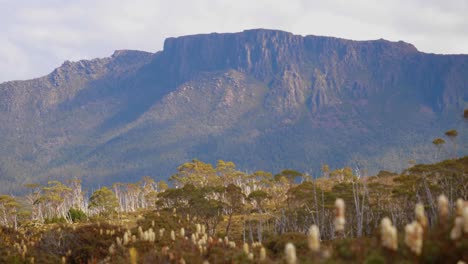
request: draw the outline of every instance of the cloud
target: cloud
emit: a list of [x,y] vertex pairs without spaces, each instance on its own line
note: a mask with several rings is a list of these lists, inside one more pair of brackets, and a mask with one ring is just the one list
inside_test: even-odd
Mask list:
[[388,1],[356,0],[352,1],[344,0],[317,1],[311,0],[259,0],[255,1],[239,0],[203,0],[193,1],[171,0],[143,0],[127,1],[105,0],[78,0],[70,1],[50,0],[32,1],[20,0],[16,1],[0,0],[0,17],[2,38],[0,42],[0,81],[31,78],[45,75],[66,60],[75,60],[109,56],[115,49],[137,49],[155,52],[162,49],[164,38],[190,34],[217,32],[236,32],[252,28],[268,28],[284,30],[303,35],[326,35],[361,40],[384,38],[391,40],[402,40],[412,43],[421,51],[439,53],[468,53],[468,0],[402,0]]

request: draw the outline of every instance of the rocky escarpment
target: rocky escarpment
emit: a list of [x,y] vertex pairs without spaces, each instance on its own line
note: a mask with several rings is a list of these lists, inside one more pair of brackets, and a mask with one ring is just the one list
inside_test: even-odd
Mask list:
[[[164,44],[164,49],[156,63],[165,65],[166,76],[171,76],[170,84],[176,86],[192,78],[201,72],[226,70],[231,69],[250,75],[267,84],[271,90],[267,98],[267,104],[284,112],[293,110],[308,101],[310,109],[316,111],[322,106],[339,104],[349,98],[353,99],[367,97],[379,92],[409,86],[416,90],[416,97],[444,88],[442,93],[425,96],[428,104],[439,109],[457,104],[459,106],[464,102],[458,99],[463,94],[467,79],[462,77],[449,85],[441,84],[445,82],[453,82],[454,75],[461,76],[466,73],[466,56],[445,56],[420,53],[413,45],[401,41],[393,42],[384,40],[368,41],[355,41],[319,36],[299,36],[286,32],[259,29],[229,34],[212,34],[188,36],[167,39]],[[418,84],[425,82],[424,87]]]
[[164,44],[163,59],[169,60],[168,71],[174,75],[176,81],[181,82],[190,77],[193,73],[201,71],[209,71],[227,69],[233,69],[250,74],[262,80],[269,80],[277,73],[300,64],[304,49],[303,37],[280,31],[256,30],[252,30],[237,34],[219,34],[215,33],[206,35],[199,35],[174,38],[167,38]]

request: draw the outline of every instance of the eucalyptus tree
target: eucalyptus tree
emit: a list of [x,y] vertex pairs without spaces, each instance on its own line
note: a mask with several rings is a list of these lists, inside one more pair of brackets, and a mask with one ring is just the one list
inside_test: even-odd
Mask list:
[[73,204],[72,192],[71,188],[58,181],[49,181],[47,186],[42,187],[42,193],[41,197],[35,202],[44,204],[45,214],[46,218],[62,217],[67,220],[67,215],[69,208],[71,208]]
[[158,184],[151,177],[147,176],[144,176],[142,180],[142,193],[141,202],[142,208],[153,208],[155,205],[157,198],[158,188]]
[[[327,227],[325,223],[332,220],[328,219],[329,213],[327,208],[332,205],[331,201],[329,192],[325,191],[317,185],[316,181],[307,181],[288,189],[285,214],[286,215],[277,223],[281,226],[286,226],[280,229],[286,229],[286,231],[302,232],[306,232],[312,224],[317,225],[324,236],[330,232],[325,231]],[[327,202],[325,205],[325,197],[327,197]]]
[[190,162],[187,162],[179,166],[176,173],[170,177],[169,181],[173,183],[176,188],[180,188],[187,184],[191,184],[197,187],[214,186],[222,184],[220,177],[216,173],[216,171],[211,164],[200,161],[195,159]]
[[69,188],[71,188],[71,193],[72,207],[73,207],[82,211],[86,211],[87,207],[87,202],[85,198],[85,194],[82,189],[81,180],[76,178],[75,178],[68,181]]
[[36,221],[40,221],[41,223],[44,219],[43,208],[43,204],[37,201],[41,200],[40,199],[42,195],[42,187],[40,184],[34,183],[31,183],[23,185],[30,191],[25,195],[25,199],[27,203],[27,206],[31,208],[31,220]]
[[331,177],[330,176],[330,169],[329,165],[325,164],[322,164],[321,169],[322,173],[322,177],[327,178]]
[[[263,238],[262,239],[263,227],[263,220],[265,217],[269,217],[267,213],[266,215],[265,205],[265,201],[269,199],[270,197],[268,193],[266,191],[262,190],[255,190],[248,195],[247,200],[251,203],[253,212],[257,212],[259,216],[258,218],[257,227],[257,238],[259,242],[262,242]],[[251,233],[251,223],[249,220],[249,227]]]
[[231,183],[225,189],[225,193],[224,198],[225,206],[224,206],[226,214],[228,215],[228,222],[226,226],[225,233],[226,236],[229,236],[230,226],[231,228],[232,216],[235,214],[241,213],[244,205],[244,201],[245,197],[243,193],[242,192],[241,188]]
[[283,170],[279,173],[275,175],[274,176],[275,180],[279,180],[282,176],[283,177],[288,180],[288,181],[290,184],[294,184],[298,178],[302,177],[303,175],[303,174],[295,170],[290,169],[286,169],[284,170]]
[[127,212],[134,212],[138,209],[141,208],[142,203],[141,202],[143,194],[143,190],[142,190],[140,182],[136,182],[138,183],[128,183],[124,184],[124,191],[120,194],[124,196],[125,210]]
[[441,138],[437,138],[433,140],[432,143],[436,146],[437,150],[436,155],[436,160],[438,159],[442,148],[445,143],[445,140]]
[[14,228],[15,229],[17,229],[18,225],[18,214],[19,204],[17,200],[12,196],[8,195],[0,195],[0,224],[6,226],[10,226]]
[[217,175],[221,180],[224,187],[226,187],[231,184],[235,184],[239,185],[238,178],[238,172],[236,169],[236,165],[232,162],[230,161],[218,160],[217,163],[215,170]]
[[161,180],[157,183],[158,191],[161,192],[166,190],[170,187],[169,186],[166,182],[167,181]]
[[367,209],[368,211],[369,209],[367,205],[369,198],[367,186],[365,180],[357,178],[355,178],[352,182],[353,200],[355,208],[356,226],[356,236],[360,238],[363,234],[364,217]]
[[274,183],[274,179],[272,173],[264,171],[255,171],[255,172],[249,175],[248,178],[252,180],[251,181],[255,183],[255,187],[252,191],[261,190],[268,190]]
[[334,170],[330,172],[330,178],[333,178],[338,180],[338,182],[352,182],[355,176],[351,167],[345,167],[343,168]]
[[456,139],[458,135],[458,131],[454,129],[452,129],[447,131],[446,130],[445,134],[450,140],[452,142],[454,150],[454,158],[457,158],[457,144]]
[[109,216],[116,212],[119,205],[117,198],[112,190],[111,190],[106,187],[102,187],[102,188],[95,191],[91,196],[89,200],[89,209],[98,214],[105,216]]
[[167,209],[174,210],[179,214],[191,215],[195,217],[207,227],[208,232],[212,235],[214,234],[218,225],[222,219],[223,209],[225,208],[226,204],[220,199],[225,191],[225,187],[219,186],[197,187],[192,184],[185,184],[183,187],[170,189],[167,190],[158,194],[158,198],[157,205],[159,209]]

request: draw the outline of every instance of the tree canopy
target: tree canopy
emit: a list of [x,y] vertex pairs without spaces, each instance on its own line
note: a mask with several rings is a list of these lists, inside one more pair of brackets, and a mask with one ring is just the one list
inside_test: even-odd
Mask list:
[[92,209],[96,210],[98,212],[103,215],[109,215],[115,213],[119,205],[117,198],[112,190],[111,190],[106,187],[102,187],[102,188],[95,191],[92,195],[89,200],[89,208]]

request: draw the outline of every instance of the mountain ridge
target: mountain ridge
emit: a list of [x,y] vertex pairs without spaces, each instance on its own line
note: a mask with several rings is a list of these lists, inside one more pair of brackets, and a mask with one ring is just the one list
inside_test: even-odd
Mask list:
[[[81,177],[89,184],[104,183],[119,180],[126,181],[146,175],[163,178],[174,172],[177,165],[194,158],[213,162],[219,159],[233,160],[244,170],[276,170],[290,168],[317,173],[321,163],[326,162],[336,167],[367,162],[368,170],[384,169],[397,170],[406,167],[404,160],[415,158],[422,162],[430,160],[431,140],[443,133],[443,129],[459,128],[461,143],[465,138],[466,130],[456,117],[467,106],[468,68],[468,55],[440,55],[421,53],[410,43],[381,40],[355,41],[329,37],[295,35],[284,31],[256,29],[235,33],[219,33],[192,35],[166,39],[163,50],[155,53],[127,50],[115,51],[110,57],[64,63],[48,75],[31,80],[0,83],[0,132],[4,137],[0,150],[0,181],[5,182],[3,190],[14,190],[16,186],[34,179],[39,181],[59,177]],[[466,147],[460,147],[459,152],[466,153]]]

